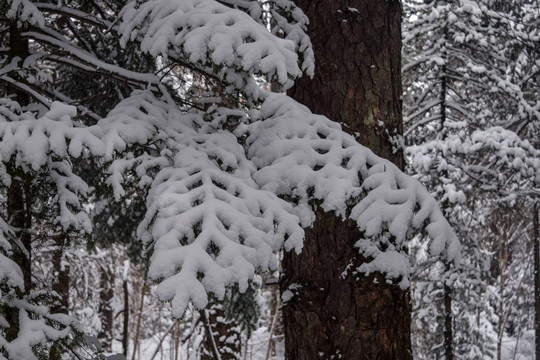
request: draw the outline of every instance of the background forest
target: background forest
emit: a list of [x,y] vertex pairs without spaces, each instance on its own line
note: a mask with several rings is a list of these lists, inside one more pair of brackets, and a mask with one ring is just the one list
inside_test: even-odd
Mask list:
[[[332,123],[269,91],[287,91],[298,76],[313,74],[313,53],[305,31],[308,20],[292,1],[203,0],[190,7],[182,1],[72,0],[54,1],[0,0],[0,189],[1,359],[98,359],[284,359],[284,331],[279,307],[290,298],[280,294],[278,260],[284,252],[301,248],[302,229],[313,223],[312,201],[340,215],[354,216],[360,227],[386,246],[374,258],[371,270],[385,272],[397,282],[410,280],[412,311],[412,350],[414,359],[535,359],[535,269],[539,252],[540,166],[540,3],[536,0],[402,0],[403,136],[392,137],[393,146],[404,150],[406,172],[427,188],[462,243],[460,266],[453,236],[440,240],[450,232],[440,214],[423,189],[390,164],[359,148]],[[402,201],[409,217],[380,219],[362,199],[385,192],[387,183],[375,177],[382,171],[415,196]],[[407,269],[375,266],[394,246],[399,257],[406,253]],[[373,193],[362,192],[354,181],[360,172],[373,183]],[[307,119],[296,127],[280,125],[287,116]],[[227,27],[227,36],[208,35],[217,26]],[[299,173],[307,171],[314,180],[301,182]],[[204,243],[203,255],[192,244]],[[290,183],[277,181],[292,173]],[[12,323],[22,332],[9,333]],[[349,165],[351,158],[366,167]],[[287,160],[278,164],[278,153]],[[271,141],[278,133],[283,141]],[[181,248],[171,238],[180,239]]]

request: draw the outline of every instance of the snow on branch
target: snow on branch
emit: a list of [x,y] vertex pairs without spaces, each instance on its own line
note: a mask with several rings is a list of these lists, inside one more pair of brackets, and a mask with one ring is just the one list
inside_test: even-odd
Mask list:
[[[149,277],[161,281],[156,294],[163,300],[172,300],[174,316],[181,316],[190,300],[200,309],[206,306],[208,292],[221,298],[225,292],[225,287],[237,283],[241,290],[246,289],[249,280],[256,270],[276,269],[276,252],[283,247],[301,249],[303,231],[291,205],[266,190],[261,190],[251,177],[256,168],[245,156],[245,151],[234,135],[204,121],[202,116],[193,112],[181,112],[174,103],[155,98],[149,91],[132,95],[104,120],[102,125],[115,130],[115,147],[135,150],[138,143],[145,136],[149,139],[156,136],[162,139],[160,151],[133,156],[132,169],[140,174],[142,168],[152,179],[147,199],[147,213],[137,232],[151,253]],[[135,123],[148,125],[143,133],[134,134],[130,132]],[[126,163],[113,161],[111,174],[117,174],[116,165],[126,171]],[[145,166],[146,161],[160,162],[158,167]]]
[[[399,278],[401,287],[408,287],[409,274],[406,245],[414,233],[425,229],[431,238],[431,255],[459,262],[459,244],[454,233],[425,189],[391,163],[376,156],[341,129],[340,125],[310,111],[284,95],[266,93],[255,81],[255,76],[263,76],[288,88],[303,71],[309,74],[313,69],[311,46],[304,32],[308,20],[289,0],[274,0],[262,11],[270,11],[278,25],[275,34],[269,31],[255,6],[239,0],[151,0],[145,2],[131,1],[122,11],[122,23],[118,26],[124,43],[136,40],[145,53],[189,64],[189,68],[213,74],[220,78],[229,90],[246,95],[245,108],[229,109],[208,103],[207,110],[181,110],[154,74],[133,72],[103,61],[69,42],[60,33],[42,28],[23,33],[27,37],[62,50],[61,59],[47,58],[87,70],[102,69],[116,79],[127,79],[136,87],[161,87],[161,97],[150,90],[138,90],[119,104],[93,127],[75,127],[76,108],[55,101],[44,115],[25,111],[8,99],[0,99],[0,185],[9,186],[8,163],[46,177],[58,214],[54,224],[89,231],[87,216],[81,209],[81,200],[86,196],[87,184],[73,173],[72,161],[88,156],[99,157],[109,170],[107,181],[116,197],[124,196],[124,183],[136,184],[146,192],[146,214],[137,231],[150,256],[149,276],[161,282],[156,293],[163,300],[172,301],[174,316],[181,316],[189,302],[200,308],[206,306],[209,293],[222,298],[226,287],[237,284],[244,291],[254,272],[277,268],[275,253],[281,249],[301,251],[304,229],[314,222],[314,201],[325,210],[355,221],[365,237],[356,242],[360,255],[369,260],[357,270],[365,273],[382,272],[391,280]],[[258,100],[262,101],[262,109],[251,107]],[[13,4],[27,4],[23,1],[11,0]]]
[[309,37],[306,32],[309,20],[302,10],[295,5],[293,1],[287,0],[281,0],[267,1],[263,2],[250,0],[220,0],[219,2],[233,8],[238,8],[249,14],[255,20],[259,23],[267,27],[269,22],[268,14],[271,14],[272,25],[271,29],[272,33],[289,40],[291,40],[296,44],[297,52],[301,59],[301,67],[303,72],[312,77],[314,70],[314,55]]
[[8,0],[9,8],[8,12],[6,14],[8,18],[13,18],[28,22],[34,25],[43,26],[45,22],[45,20],[42,14],[36,6],[31,1],[27,0]]
[[30,112],[20,112],[20,107],[11,100],[5,98],[0,100],[0,118],[1,160],[6,163],[13,157],[17,165],[30,170],[37,170],[46,164],[50,156],[61,158],[71,157],[78,158],[85,150],[94,155],[102,155],[104,151],[99,128],[95,126],[86,128],[74,127],[72,118],[76,115],[76,108],[59,102],[53,102],[50,110],[41,117],[36,118],[35,114]]
[[8,187],[12,181],[8,167],[14,166],[26,172],[34,172],[36,177],[42,176],[46,184],[54,187],[54,197],[48,200],[57,205],[58,214],[56,218],[52,220],[53,224],[59,225],[65,230],[82,230],[88,233],[91,232],[91,224],[87,214],[82,208],[81,199],[85,198],[89,187],[80,177],[73,173],[71,160],[85,156],[101,156],[104,152],[103,143],[100,138],[100,130],[95,126],[87,128],[81,127],[74,127],[72,118],[76,115],[76,108],[57,102],[53,102],[50,110],[40,117],[30,111],[22,112],[18,103],[4,97],[0,102],[0,160],[1,184]]
[[[156,57],[160,55],[167,58],[172,48],[173,56],[182,59],[187,63],[194,64],[211,69],[224,81],[241,90],[247,90],[246,85],[252,82],[252,75],[267,76],[269,81],[276,81],[285,88],[292,86],[294,79],[302,74],[297,53],[297,46],[294,41],[280,38],[268,31],[264,25],[256,22],[248,14],[213,0],[191,1],[169,0],[151,0],[137,6],[134,1],[122,10],[123,21],[120,27],[121,39],[123,43],[140,37],[141,49]],[[308,44],[302,43],[302,47],[305,52]]]
[[[65,314],[53,314],[49,313],[47,307],[34,304],[35,298],[42,294],[38,293],[20,297],[12,293],[7,293],[3,291],[0,295],[0,305],[18,313],[18,325],[19,331],[17,337],[9,343],[2,333],[0,336],[0,347],[6,354],[7,358],[0,354],[0,359],[14,359],[37,360],[36,352],[41,352],[43,357],[49,340],[53,341],[65,338],[71,333],[71,328],[74,324],[74,319]],[[3,316],[0,316],[0,327],[5,328],[12,326]]]
[[[433,140],[420,145],[408,147],[406,151],[412,160],[411,165],[420,171],[425,171],[434,166],[441,170],[461,171],[479,184],[475,189],[489,192],[498,191],[504,194],[509,194],[510,201],[519,193],[518,188],[525,186],[530,187],[540,183],[540,151],[527,141],[522,139],[514,132],[498,126],[473,131],[469,136],[464,138],[461,134],[452,135],[443,140]],[[456,194],[461,200],[465,196],[462,191],[456,192],[455,187],[451,188],[446,187],[444,198],[454,202]],[[441,154],[445,157],[436,163],[437,154]],[[467,164],[460,160],[464,157],[468,159]],[[511,169],[510,173],[504,169]]]
[[321,201],[321,208],[326,211],[332,211],[344,218],[354,219],[366,238],[357,242],[360,253],[371,260],[358,270],[369,273],[379,271],[391,278],[401,277],[401,287],[407,287],[409,278],[406,241],[425,227],[431,239],[430,250],[432,256],[440,256],[449,261],[460,262],[460,246],[455,234],[439,209],[436,202],[422,185],[412,178],[406,175],[390,162],[375,155],[342,130],[339,125],[322,116],[313,114],[305,107],[281,94],[268,95],[261,109],[261,121],[249,125],[247,142],[248,146],[248,155],[258,169],[253,177],[261,187],[293,202],[304,227],[309,226],[315,220],[311,200],[316,199]]

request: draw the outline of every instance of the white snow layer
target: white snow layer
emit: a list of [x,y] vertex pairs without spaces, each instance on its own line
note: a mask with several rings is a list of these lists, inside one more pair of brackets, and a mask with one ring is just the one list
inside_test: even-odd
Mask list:
[[[123,43],[141,37],[141,49],[154,56],[173,57],[201,67],[209,66],[219,70],[218,75],[225,81],[244,91],[252,79],[252,75],[263,75],[278,82],[284,89],[293,85],[293,79],[302,74],[302,70],[312,73],[313,59],[310,44],[303,32],[295,28],[288,29],[291,33],[288,38],[283,39],[269,32],[266,27],[254,21],[252,17],[246,13],[212,0],[187,1],[183,0],[149,0],[136,7],[136,2],[129,3],[122,11],[123,21],[120,29]],[[305,52],[304,61],[300,69],[297,51]]]

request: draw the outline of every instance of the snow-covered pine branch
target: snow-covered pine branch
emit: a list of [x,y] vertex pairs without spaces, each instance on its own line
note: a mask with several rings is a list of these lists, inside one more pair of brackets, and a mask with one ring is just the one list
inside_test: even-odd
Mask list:
[[[222,129],[219,120],[214,124],[205,121],[202,114],[180,111],[174,103],[156,98],[148,91],[134,95],[120,104],[100,125],[107,129],[107,135],[114,143],[109,149],[135,148],[160,138],[161,148],[152,153],[145,153],[133,159],[128,170],[123,159],[111,162],[111,184],[121,192],[121,179],[116,175],[123,171],[134,169],[142,181],[141,185],[149,187],[147,202],[148,211],[138,230],[139,235],[151,254],[149,276],[156,280],[162,280],[157,292],[161,300],[172,300],[174,315],[181,316],[190,300],[200,309],[206,306],[208,292],[222,298],[226,286],[237,283],[243,292],[254,272],[277,268],[275,253],[282,248],[301,250],[303,231],[291,205],[267,190],[261,190],[252,179],[255,168],[245,155],[245,151],[234,135]],[[151,175],[151,182],[143,180]]]
[[[364,272],[382,272],[390,279],[401,277],[401,287],[407,288],[409,276],[406,241],[425,226],[431,239],[431,255],[459,262],[459,244],[453,232],[437,207],[435,201],[419,183],[404,174],[393,164],[376,156],[343,131],[339,125],[321,116],[311,114],[306,108],[283,95],[265,93],[266,99],[255,122],[241,122],[234,135],[222,129],[230,115],[243,113],[240,109],[215,108],[213,113],[202,115],[193,111],[183,112],[170,100],[157,98],[149,91],[134,94],[119,105],[99,125],[105,129],[108,151],[130,149],[129,162],[120,157],[112,162],[110,183],[121,195],[123,178],[134,172],[141,180],[141,186],[149,188],[147,203],[148,211],[138,232],[151,254],[149,275],[160,282],[157,295],[163,300],[172,300],[174,315],[181,316],[189,301],[201,308],[206,305],[209,292],[222,298],[226,287],[236,283],[244,290],[253,272],[275,268],[275,253],[282,248],[299,251],[302,247],[303,227],[309,227],[314,218],[311,200],[321,200],[323,209],[355,220],[365,236],[357,242],[360,253],[372,261],[357,270]],[[140,145],[161,144],[150,152],[136,150]],[[238,140],[248,134],[244,147]]]
[[[507,195],[509,199],[516,198],[510,193],[518,193],[524,190],[521,188],[533,187],[540,182],[540,151],[536,149],[526,140],[521,139],[517,134],[501,127],[491,127],[484,130],[475,130],[469,136],[464,137],[460,134],[451,135],[444,141],[437,140],[429,141],[423,144],[407,147],[406,152],[411,160],[411,165],[416,172],[421,173],[426,172],[435,167],[439,170],[462,173],[463,177],[476,183],[475,188],[482,191],[490,192],[497,190]],[[452,203],[465,201],[466,194],[453,184],[444,184],[445,190],[441,201],[448,200]],[[437,160],[438,154],[442,154],[445,158]],[[462,161],[463,157],[469,161]]]
[[[155,57],[159,56],[176,58],[219,77],[228,87],[228,91],[245,92],[250,97],[256,100],[259,87],[254,81],[253,76],[263,76],[269,81],[276,81],[285,89],[291,87],[294,79],[302,75],[301,67],[307,70],[312,69],[313,59],[309,54],[309,44],[305,43],[305,38],[296,34],[294,40],[282,39],[268,31],[264,25],[256,22],[248,14],[220,3],[214,0],[194,1],[184,1],[152,0],[136,6],[135,1],[127,5],[122,12],[123,21],[120,27],[123,44],[140,37],[141,49]],[[298,49],[306,53],[303,64],[299,64]]]
[[[45,113],[26,111],[16,102],[8,98],[0,98],[0,170],[1,176],[0,189],[3,195],[14,181],[20,181],[19,174],[27,174],[32,192],[40,195],[30,199],[31,206],[45,206],[48,219],[38,218],[32,220],[41,227],[42,236],[47,236],[49,232],[61,231],[75,233],[91,233],[91,222],[83,206],[88,194],[88,187],[85,181],[73,172],[73,162],[89,156],[102,156],[104,152],[103,143],[100,139],[100,128],[73,127],[73,119],[76,115],[75,107],[56,102],[52,103],[50,110]],[[11,259],[14,248],[28,256],[28,251],[17,237],[16,233],[20,231],[36,233],[31,229],[20,229],[10,226],[2,219],[0,223],[0,277],[1,283],[0,304],[5,308],[18,314],[17,324],[9,323],[6,318],[0,318],[2,328],[18,326],[18,336],[14,339],[0,338],[0,346],[10,359],[37,359],[35,349],[46,348],[49,341],[54,341],[70,335],[73,319],[66,314],[50,314],[46,306],[40,305],[42,294],[29,288],[23,279],[23,273],[19,265]]]
[[283,95],[271,94],[261,106],[261,121],[249,125],[248,154],[259,170],[253,177],[261,186],[292,202],[304,228],[310,226],[314,220],[312,200],[320,200],[323,211],[332,211],[343,218],[349,218],[355,221],[365,237],[357,242],[360,253],[370,260],[358,270],[366,273],[381,272],[391,279],[401,277],[401,287],[406,288],[409,283],[409,273],[406,241],[425,226],[431,241],[429,248],[432,256],[458,263],[460,258],[459,242],[434,200],[424,187],[401,171],[389,161],[374,155],[372,151],[361,145],[350,135],[344,132],[339,125],[322,116],[313,114],[305,107]]
[[56,204],[58,211],[57,217],[51,223],[59,225],[65,230],[71,229],[84,231],[89,233],[91,229],[90,221],[82,207],[81,200],[86,198],[88,187],[84,180],[73,173],[71,160],[87,156],[100,156],[104,154],[103,142],[99,138],[101,130],[95,126],[89,128],[73,126],[72,118],[76,115],[76,108],[57,102],[53,103],[50,110],[41,116],[31,112],[23,112],[18,104],[9,99],[0,99],[0,169],[2,173],[2,182],[4,186],[9,186],[12,181],[8,167],[18,168],[27,173],[36,172],[38,177],[43,176],[45,182],[55,187],[55,195],[51,202]]

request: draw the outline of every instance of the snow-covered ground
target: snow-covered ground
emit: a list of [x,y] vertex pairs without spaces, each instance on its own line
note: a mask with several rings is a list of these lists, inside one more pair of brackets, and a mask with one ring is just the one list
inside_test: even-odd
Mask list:
[[535,348],[535,337],[534,330],[527,331],[518,338],[514,337],[507,337],[503,338],[502,349],[502,360],[535,360],[535,353],[534,355]]
[[[166,337],[161,344],[160,349],[156,351],[161,339],[164,334],[156,334],[154,337],[141,340],[140,349],[134,358],[132,352],[128,352],[127,359],[145,360],[165,360],[176,359],[174,345],[170,336]],[[270,333],[266,327],[261,327],[252,333],[252,335],[248,342],[247,346],[243,348],[243,359],[248,360],[266,360],[268,349]],[[193,344],[202,341],[197,338],[188,343],[179,344],[177,360],[198,360],[200,354],[190,348]],[[274,342],[273,348],[270,352],[268,360],[284,360],[284,343],[282,338],[273,338]],[[113,354],[109,354],[108,360],[123,360],[123,356],[113,355],[122,353],[122,346],[120,341],[113,341]],[[133,344],[130,344],[129,350],[133,348]]]

